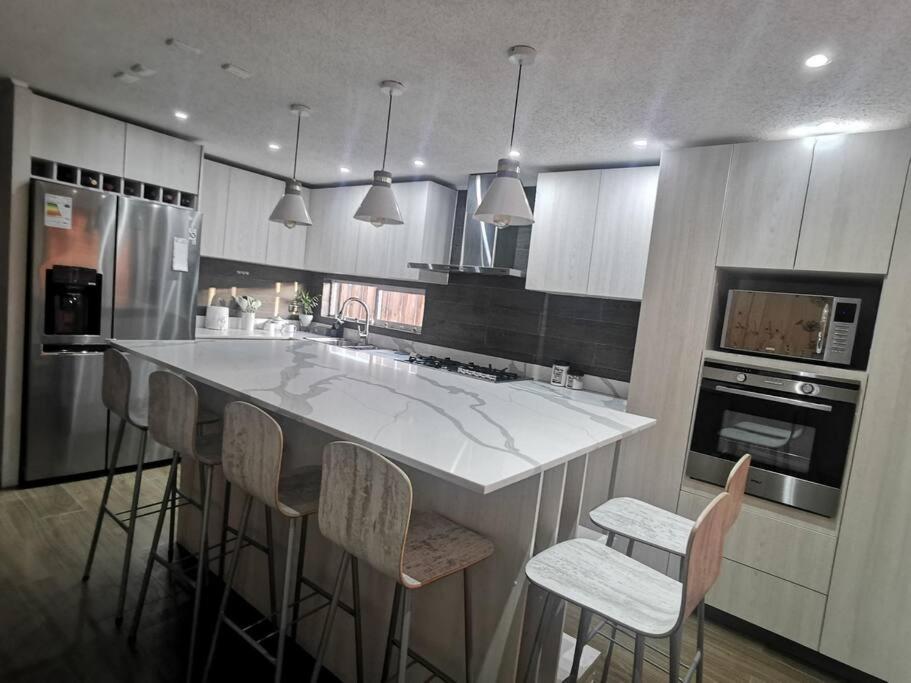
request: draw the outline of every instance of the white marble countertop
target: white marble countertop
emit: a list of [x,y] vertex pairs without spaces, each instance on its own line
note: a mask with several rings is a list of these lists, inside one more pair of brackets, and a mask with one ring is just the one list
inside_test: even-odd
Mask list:
[[586,391],[575,391],[529,380],[498,384],[396,361],[392,352],[353,350],[307,341],[274,339],[253,345],[240,340],[200,339],[193,341],[111,341],[117,347],[342,439],[363,443],[398,461],[480,493],[489,493],[652,426],[655,420],[626,413],[624,400]]
[[308,336],[314,336],[312,333],[306,333],[296,332],[293,337],[287,335],[271,334],[262,329],[255,329],[250,332],[237,328],[230,328],[226,330],[215,330],[202,327],[197,327],[195,331],[196,339],[242,340],[279,340],[302,339]]

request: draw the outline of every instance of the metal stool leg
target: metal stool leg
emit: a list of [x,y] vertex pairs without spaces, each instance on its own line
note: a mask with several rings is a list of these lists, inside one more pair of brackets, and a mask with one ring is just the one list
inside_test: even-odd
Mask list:
[[278,643],[275,668],[274,683],[281,683],[283,670],[283,661],[288,631],[288,623],[289,601],[291,590],[293,550],[297,520],[292,517],[289,521],[283,582],[279,620],[279,626]]
[[176,486],[171,497],[171,508],[169,516],[169,528],[168,541],[167,558],[169,563],[173,562],[175,546],[175,529],[176,519],[177,497]]
[[205,477],[203,487],[202,517],[199,538],[199,546],[193,609],[187,670],[187,679],[188,683],[192,682],[192,677],[203,592],[203,584],[207,567],[207,534],[211,501],[214,466],[203,466]]
[[86,563],[82,580],[86,582],[89,578],[96,550],[113,480],[115,473],[127,421],[121,418],[120,424],[116,435],[114,448],[112,454],[111,461],[94,530],[89,552]]
[[549,620],[548,612],[552,596],[551,592],[547,592],[545,598],[541,611],[541,615],[535,633],[531,649],[529,653],[528,661],[523,678],[524,683],[526,683],[532,679],[532,674],[536,665],[536,658],[540,653],[541,643],[544,630]]
[[463,577],[463,607],[464,629],[465,667],[465,679],[466,683],[471,683],[472,678],[471,674],[472,658],[472,625],[471,594],[468,567],[462,571]]
[[300,606],[302,580],[303,574],[308,522],[310,517],[306,517],[301,520],[300,534],[297,561],[295,586],[293,602],[292,627],[293,640],[297,641]]
[[679,683],[681,652],[681,645],[683,630],[682,624],[676,632],[670,636],[669,659],[669,683]]
[[342,583],[346,572],[347,566],[351,556],[345,551],[342,556],[334,585],[332,596],[320,640],[316,659],[310,680],[311,683],[316,683],[318,680],[332,625],[338,606]]
[[[208,499],[211,480],[207,475],[207,470],[212,469],[198,461],[197,464],[197,473],[200,490],[200,500],[204,500]],[[201,544],[197,561],[202,562],[206,569],[208,569],[209,563],[208,536],[208,529],[206,524],[202,527],[203,539],[203,543]],[[203,573],[203,582],[207,578],[206,573]]]
[[224,618],[237,567],[240,559],[242,541],[245,536],[253,500],[252,496],[246,495],[244,497],[237,539],[237,547],[228,566],[226,581],[219,609],[218,616],[213,632],[202,678],[203,683],[207,682],[214,658],[218,637]]
[[704,650],[705,611],[705,603],[704,598],[699,604],[697,611],[698,626],[697,627],[697,656],[700,658],[697,665],[696,678],[697,683],[702,683],[703,679],[705,651]]
[[400,583],[396,582],[393,598],[389,626],[388,630],[381,677],[381,682],[384,683],[388,680],[392,649],[398,623],[401,595],[401,591],[404,590]]
[[176,478],[178,455],[174,451],[167,481],[159,512],[139,596],[128,640],[131,645],[135,643],[142,612],[150,581],[156,553],[161,534],[169,499],[176,484]]
[[265,524],[267,555],[268,575],[270,606],[270,614],[276,614],[278,609],[277,605],[275,576],[274,549],[274,544],[272,520],[271,509],[264,503],[263,508],[265,519]]
[[578,679],[581,657],[586,642],[586,638],[592,617],[592,613],[582,608],[580,615],[579,623],[570,674],[568,680],[575,683]]
[[632,679],[633,683],[640,683],[642,679],[644,667],[645,638],[637,633],[635,643],[633,670]]
[[408,663],[409,641],[411,622],[411,591],[405,588],[402,593],[401,624],[399,655],[397,683],[406,683]]
[[353,603],[356,655],[356,665],[357,679],[358,683],[363,683],[364,679],[363,664],[362,625],[360,602],[360,596],[358,566],[358,559],[352,555],[350,563],[352,588],[352,605]]
[[220,547],[219,566],[219,579],[224,581],[224,575],[226,551],[227,539],[230,511],[231,487],[230,482],[226,479],[224,484],[222,521]]
[[[127,531],[127,537],[125,547],[115,622],[118,627],[122,624],[129,574],[138,505],[148,437],[148,431],[144,430],[142,434],[140,450],[134,479],[132,499]],[[164,509],[160,514],[165,514]]]

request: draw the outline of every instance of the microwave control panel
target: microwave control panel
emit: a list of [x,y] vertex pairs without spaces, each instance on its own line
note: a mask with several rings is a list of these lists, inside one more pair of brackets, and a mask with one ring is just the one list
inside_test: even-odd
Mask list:
[[833,302],[834,308],[825,347],[824,361],[842,364],[850,364],[857,329],[857,325],[860,307],[860,301],[856,299],[845,299],[835,298]]

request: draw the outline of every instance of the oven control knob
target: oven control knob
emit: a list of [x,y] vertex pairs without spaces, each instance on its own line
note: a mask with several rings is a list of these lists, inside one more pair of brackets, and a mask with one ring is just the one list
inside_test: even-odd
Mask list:
[[808,383],[803,383],[799,385],[799,391],[806,395],[810,395],[814,393],[816,389],[815,385]]
[[747,379],[747,375],[744,373],[738,373],[735,378],[737,382],[745,382]]

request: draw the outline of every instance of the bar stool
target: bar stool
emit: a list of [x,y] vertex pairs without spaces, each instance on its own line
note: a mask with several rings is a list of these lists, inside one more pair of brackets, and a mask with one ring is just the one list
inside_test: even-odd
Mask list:
[[[488,539],[435,513],[412,511],[412,487],[408,476],[392,462],[368,448],[350,442],[333,442],[324,449],[318,520],[322,535],[344,550],[336,577],[331,604],[324,623],[311,683],[318,680],[340,595],[342,580],[349,562],[356,576],[358,559],[362,559],[376,570],[396,581],[393,604],[385,650],[381,681],[387,681],[393,645],[399,648],[398,682],[405,683],[409,657],[435,675],[447,681],[452,679],[422,657],[409,649],[411,621],[411,595],[413,591],[455,573],[462,572],[463,584],[466,680],[471,681],[471,617],[468,569],[491,555],[495,548]],[[397,627],[400,632],[399,639],[394,638]]]
[[[198,394],[194,386],[187,380],[171,372],[157,370],[149,376],[149,433],[154,440],[173,451],[166,488],[159,507],[160,511],[153,537],[140,592],[129,636],[130,644],[135,643],[153,568],[156,562],[165,566],[172,575],[194,590],[194,600],[187,679],[191,681],[204,581],[209,562],[208,529],[214,470],[221,465],[221,438],[207,441],[198,437],[195,427],[199,410]],[[179,561],[171,561],[157,553],[164,519],[164,512],[173,498],[192,505],[202,512],[195,578],[190,577]],[[195,460],[200,470],[201,502],[180,490],[177,485],[177,470],[184,457]],[[275,605],[274,567],[271,516],[266,508],[266,529],[267,539],[265,545],[247,539],[248,543],[264,552],[268,560],[270,598]],[[235,553],[240,551],[240,535],[235,532]],[[219,555],[224,556],[226,551],[223,546]],[[222,545],[226,539],[222,534]]]
[[[634,498],[622,497],[610,499],[590,512],[591,521],[607,532],[607,546],[612,547],[615,536],[627,537],[626,555],[631,556],[635,542],[641,543],[680,557],[686,556],[688,540],[695,522],[687,518]],[[731,470],[726,481],[725,491],[730,495],[730,503],[724,529],[726,535],[739,515],[741,509],[752,456],[744,454]],[[697,610],[697,645],[701,651],[704,635],[704,604],[700,603]],[[615,630],[612,630],[601,681],[606,681],[612,653]],[[577,673],[582,650],[578,640],[570,675]],[[703,662],[699,661],[697,672],[697,682],[702,680]]]
[[[730,515],[731,495],[725,492],[717,495],[702,512],[688,535],[680,582],[602,544],[588,539],[572,539],[548,548],[529,560],[525,568],[527,579],[547,593],[523,680],[529,681],[541,648],[541,639],[548,616],[549,604],[554,596],[581,608],[577,650],[584,646],[588,621],[595,615],[635,635],[634,659],[632,681],[636,683],[642,681],[646,638],[670,638],[668,681],[679,683],[681,640],[685,621],[701,604],[720,573],[725,527]],[[704,657],[701,641],[689,669],[699,670]],[[577,668],[567,680],[575,681],[578,674]],[[690,681],[691,671],[684,680]]]
[[[120,419],[107,476],[82,579],[89,580],[105,514],[120,528],[127,533],[118,594],[115,622],[119,626],[122,622],[129,574],[136,519],[155,513],[156,503],[142,506],[138,505],[147,446],[148,430],[147,406],[138,405],[131,397],[132,374],[130,365],[126,355],[116,349],[105,349],[103,361],[102,398],[104,406]],[[128,424],[141,432],[140,448],[136,466],[130,509],[116,513],[107,506],[121,451],[125,431]],[[173,551],[173,518],[174,510],[172,501],[168,548],[169,558]],[[197,425],[218,422],[218,417],[211,414],[200,415]]]
[[[293,547],[297,523],[317,511],[320,487],[320,467],[307,465],[282,475],[283,437],[281,428],[275,420],[259,408],[244,402],[233,402],[225,408],[222,459],[222,466],[226,479],[244,495],[238,532],[238,543],[245,538],[252,504],[255,498],[270,510],[275,510],[289,521],[282,593],[278,616],[279,628],[257,638],[252,635],[252,629],[268,620],[264,618],[242,627],[226,616],[226,609],[240,557],[240,551],[233,554],[227,572],[226,581],[202,679],[207,682],[213,661],[220,630],[223,622],[242,637],[275,666],[274,681],[281,683],[285,646],[288,633],[292,575]],[[277,636],[277,653],[274,657],[263,647],[262,642]]]

